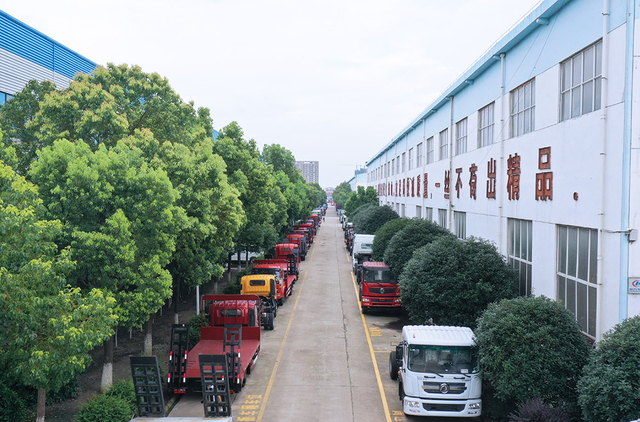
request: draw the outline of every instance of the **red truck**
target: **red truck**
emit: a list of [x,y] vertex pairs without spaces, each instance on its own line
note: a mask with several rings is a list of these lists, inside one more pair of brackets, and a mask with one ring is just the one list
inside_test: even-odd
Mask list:
[[229,363],[229,389],[237,394],[245,384],[246,378],[255,365],[260,351],[261,318],[261,299],[256,295],[203,295],[202,300],[202,311],[200,342],[185,354],[186,364],[186,369],[183,380],[174,380],[174,392],[181,393],[196,391],[202,391],[199,360],[198,355],[226,355]]
[[309,222],[310,223],[301,223],[297,225],[294,226],[294,229],[298,230],[299,229],[304,229],[308,230],[310,234],[309,239],[309,244],[312,244],[314,240],[315,234],[316,232],[314,224]]
[[305,237],[306,241],[306,245],[307,251],[309,250],[311,246],[312,241],[311,243],[312,238],[310,229],[306,227],[294,227],[291,231],[292,234],[303,234]]
[[400,309],[401,305],[400,292],[398,282],[392,278],[390,267],[382,262],[370,261],[362,262],[362,271],[360,272],[359,287],[359,297],[361,304],[362,312],[366,314],[371,308],[385,308]]
[[283,259],[287,260],[288,264],[288,272],[296,275],[297,276],[299,275],[300,261],[301,263],[300,250],[297,244],[290,243],[275,244],[275,259]]
[[301,261],[304,261],[308,252],[306,235],[299,233],[289,233],[285,238],[285,243],[290,243],[297,244],[300,250]]
[[254,260],[253,263],[252,274],[271,274],[275,275],[276,279],[277,292],[276,297],[279,306],[283,306],[285,298],[291,296],[293,285],[297,279],[297,276],[293,270],[289,265],[289,261],[286,259],[266,259],[264,260]]

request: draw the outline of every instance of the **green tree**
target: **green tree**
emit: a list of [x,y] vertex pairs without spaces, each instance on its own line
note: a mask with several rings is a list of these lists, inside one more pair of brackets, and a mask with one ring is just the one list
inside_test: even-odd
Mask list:
[[[122,143],[109,150],[103,146],[93,153],[86,144],[60,140],[40,151],[38,161],[33,163],[30,175],[38,186],[49,216],[60,219],[65,225],[59,243],[72,246],[72,258],[78,263],[72,275],[77,286],[84,288],[100,288],[111,292],[117,301],[118,326],[139,327],[171,296],[171,276],[165,268],[175,249],[176,237],[185,220],[184,211],[175,205],[177,194],[164,171],[150,168],[140,151]],[[105,343],[105,367],[103,388],[110,386],[113,354],[113,338]]]
[[444,235],[415,251],[405,266],[399,279],[403,306],[408,312],[413,322],[422,323],[431,320],[438,325],[459,325],[474,328],[477,319],[490,303],[516,296],[516,275],[492,243],[471,237],[463,241],[452,236]]
[[490,383],[497,399],[511,402],[522,401],[537,398],[557,406],[563,404],[569,411],[576,403],[576,385],[589,354],[589,347],[572,313],[561,304],[544,297],[519,297],[490,304],[479,320],[475,332],[479,358],[479,363],[484,379]]
[[281,228],[287,225],[287,216],[286,201],[276,184],[276,180],[271,170],[267,164],[260,161],[260,155],[254,140],[244,140],[244,133],[241,128],[236,122],[232,122],[221,130],[218,138],[213,147],[213,152],[221,156],[227,165],[227,175],[230,182],[240,193],[240,197],[246,216],[246,221],[235,242],[243,251],[259,252],[272,246],[278,239]]
[[374,232],[375,238],[372,247],[372,256],[375,261],[382,261],[389,242],[394,235],[412,221],[407,218],[400,218],[398,219],[393,219],[384,224],[384,225]]
[[640,418],[640,401],[637,394],[640,389],[640,317],[636,316],[625,320],[606,333],[591,354],[588,363],[584,368],[583,376],[578,382],[579,402],[584,420],[588,422],[618,422],[634,420]]
[[378,199],[377,194],[375,190],[372,186],[367,187],[366,189],[362,186],[358,186],[356,191],[351,193],[344,207],[345,213],[350,216],[356,209],[365,204],[370,203],[376,205],[378,204]]
[[327,197],[326,192],[322,189],[318,183],[307,183],[306,188],[307,186],[307,191],[309,206],[311,209],[319,207],[326,202]]
[[89,351],[110,336],[117,317],[113,314],[114,300],[105,296],[102,291],[94,289],[83,295],[79,288],[68,287],[65,276],[74,268],[69,249],[59,250],[53,240],[63,227],[58,220],[43,220],[44,209],[36,187],[14,172],[10,167],[0,164],[0,287],[0,312],[2,332],[0,339],[0,366],[21,382],[38,390],[37,421],[44,421],[46,395],[47,391],[55,392],[86,367],[90,361]]
[[345,181],[339,184],[334,190],[332,196],[334,202],[338,208],[344,208],[345,205],[352,191],[350,184]]
[[274,172],[283,171],[292,183],[296,183],[299,181],[305,181],[301,173],[296,166],[296,161],[292,152],[285,148],[277,144],[272,144],[270,145],[264,145],[261,157],[262,160],[273,167]]
[[384,254],[384,261],[390,267],[394,277],[399,278],[406,264],[411,258],[415,250],[432,242],[442,236],[453,236],[448,230],[430,221],[419,219],[412,219],[408,224],[394,235],[389,242]]
[[27,123],[33,119],[40,109],[40,102],[44,100],[45,96],[56,90],[54,83],[46,80],[41,82],[30,80],[21,92],[16,93],[14,97],[5,103],[0,109],[0,126],[4,133],[4,146],[12,149],[17,157],[14,169],[18,174],[26,176],[32,162],[36,157],[37,150],[44,146],[39,140],[39,133],[36,128],[27,126]]
[[386,206],[372,206],[365,211],[358,212],[353,218],[354,226],[356,233],[373,234],[388,222],[400,218],[398,214],[389,206],[385,205]]

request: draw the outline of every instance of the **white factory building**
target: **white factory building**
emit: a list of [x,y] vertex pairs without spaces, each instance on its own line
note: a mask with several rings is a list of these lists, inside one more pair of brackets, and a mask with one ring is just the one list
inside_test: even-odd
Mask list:
[[640,313],[640,244],[637,240],[640,223],[640,61],[640,37],[638,0],[545,0],[533,10],[426,109],[367,161],[367,183],[378,190],[380,204],[392,206],[401,216],[427,218],[445,226],[461,238],[473,236],[492,240],[520,274],[520,292],[559,300],[574,313],[585,334],[596,340],[622,320]]

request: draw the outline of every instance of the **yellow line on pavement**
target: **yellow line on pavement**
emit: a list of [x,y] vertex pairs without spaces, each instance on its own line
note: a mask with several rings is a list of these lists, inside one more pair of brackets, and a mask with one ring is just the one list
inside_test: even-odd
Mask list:
[[[364,314],[362,314],[361,304],[358,300],[358,305],[361,312],[361,316],[366,336],[370,351],[377,382],[379,389],[387,422],[391,422],[392,421],[389,409],[380,374],[378,367],[376,358],[368,328]],[[356,291],[356,298],[359,298],[358,289],[355,278],[352,271],[351,275],[355,291]]]
[[[305,272],[300,286],[297,290],[297,297],[287,326],[273,370],[270,378],[268,384],[263,401],[262,401],[259,413],[256,421],[260,422],[264,414],[266,407],[273,385],[274,381],[285,347],[288,336],[295,314],[307,276],[308,272]],[[315,248],[311,254],[311,259],[315,251]]]

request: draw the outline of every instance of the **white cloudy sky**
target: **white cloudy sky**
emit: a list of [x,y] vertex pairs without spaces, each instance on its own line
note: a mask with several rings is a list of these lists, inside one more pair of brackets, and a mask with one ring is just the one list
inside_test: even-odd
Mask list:
[[104,1],[70,0],[0,0],[0,9],[97,63],[138,64],[145,72],[156,72],[166,77],[183,99],[211,109],[215,129],[220,129],[235,119],[244,130],[246,138],[254,138],[259,146],[276,143],[290,149],[298,160],[316,160],[320,162],[320,183],[323,187],[334,186],[352,177],[355,168],[364,164],[440,94],[495,41],[532,8],[539,0],[322,0],[112,0]]

